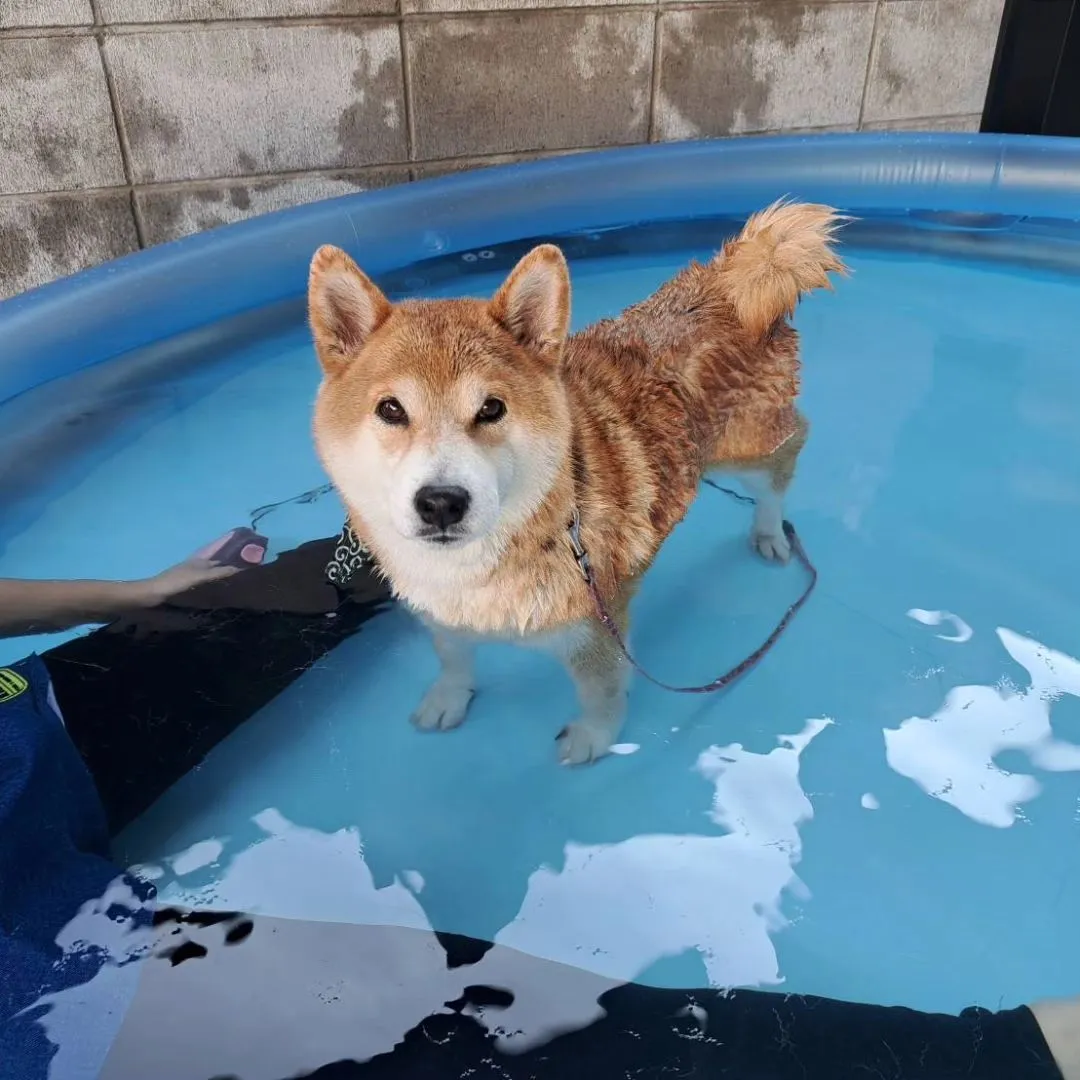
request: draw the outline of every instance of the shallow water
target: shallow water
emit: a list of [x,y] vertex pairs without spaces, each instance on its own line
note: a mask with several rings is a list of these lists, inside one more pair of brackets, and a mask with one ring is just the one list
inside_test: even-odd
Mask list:
[[[467,725],[452,734],[418,735],[406,720],[436,667],[428,639],[402,611],[380,615],[225,742],[120,838],[122,856],[147,868],[168,900],[330,921],[400,924],[470,934],[611,976],[669,985],[749,985],[946,1010],[1075,993],[1080,957],[1080,855],[1080,589],[1071,537],[1080,515],[1080,370],[1073,355],[1080,277],[866,250],[849,253],[855,276],[800,308],[805,370],[803,406],[814,428],[787,508],[822,576],[818,592],[765,662],[726,694],[683,698],[636,681],[619,753],[588,770],[556,767],[553,736],[573,714],[572,687],[551,660],[504,646],[484,650],[479,693]],[[154,572],[267,505],[324,483],[307,431],[317,372],[305,333],[299,328],[201,364],[176,364],[145,382],[109,383],[111,364],[2,407],[0,575],[130,576]],[[706,682],[759,644],[804,582],[798,568],[765,567],[747,549],[748,510],[708,489],[664,548],[635,605],[635,651],[652,672],[671,682]],[[577,327],[643,296],[691,254],[589,261],[574,269]],[[329,497],[276,510],[261,523],[277,551],[338,530],[341,508]],[[3,661],[60,638],[0,642]],[[498,276],[477,274],[464,287],[478,294],[493,288]],[[12,439],[40,450],[10,467]]]

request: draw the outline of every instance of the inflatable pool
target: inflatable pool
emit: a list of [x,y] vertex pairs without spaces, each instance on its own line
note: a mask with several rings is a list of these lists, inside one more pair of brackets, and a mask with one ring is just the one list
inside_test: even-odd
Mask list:
[[[391,297],[490,294],[520,255],[540,239],[560,243],[571,264],[575,328],[640,299],[686,261],[713,251],[750,213],[780,196],[830,203],[854,217],[841,236],[853,276],[801,306],[805,409],[813,429],[787,509],[820,573],[818,591],[765,661],[724,694],[681,698],[637,680],[618,752],[589,769],[559,768],[551,740],[573,713],[572,687],[549,661],[505,647],[487,649],[470,721],[453,733],[421,735],[406,722],[436,665],[429,642],[405,612],[381,601],[299,675],[265,695],[248,721],[187,738],[191,715],[222,709],[231,676],[204,659],[185,677],[192,694],[139,727],[171,729],[184,767],[108,752],[132,808],[114,840],[114,856],[174,908],[252,913],[271,921],[422,932],[443,943],[475,941],[585,973],[599,986],[746,987],[951,1012],[974,1004],[994,1008],[1078,992],[1080,876],[1073,865],[1080,826],[1080,590],[1070,541],[1080,513],[1080,369],[1074,359],[1080,280],[1080,147],[1064,140],[940,134],[728,140],[589,154],[455,176],[296,208],[142,252],[0,304],[0,576],[128,578],[152,574],[236,524],[257,525],[276,555],[337,534],[343,516],[311,449],[310,410],[318,374],[304,321],[303,294],[311,253],[326,242],[346,249]],[[219,1031],[220,1005],[168,1018],[170,993],[200,965],[175,962],[149,998],[136,1001],[137,968],[85,927],[93,911],[77,904],[54,937],[59,964],[93,947],[109,961],[23,1012],[58,1076],[185,1078],[294,1076],[338,1060],[373,1060],[471,980],[440,958],[427,1002],[404,1004],[381,982],[363,1019],[333,1032],[289,997],[311,1038],[273,1040],[271,973],[247,972],[253,995]],[[745,544],[747,509],[708,488],[670,540],[636,600],[636,652],[652,673],[675,683],[704,683],[754,649],[805,584],[797,571],[758,564]],[[500,1023],[526,1041],[593,1022],[598,990],[521,1002]],[[0,666],[63,645],[69,633],[0,641]],[[232,679],[259,681],[251,656]],[[327,984],[319,1001],[356,1001]]]

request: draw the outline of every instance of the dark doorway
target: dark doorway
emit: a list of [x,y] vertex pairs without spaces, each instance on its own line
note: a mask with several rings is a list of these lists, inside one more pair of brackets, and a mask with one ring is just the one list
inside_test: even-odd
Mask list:
[[981,130],[985,132],[1071,136],[1080,136],[1080,0],[1006,0]]

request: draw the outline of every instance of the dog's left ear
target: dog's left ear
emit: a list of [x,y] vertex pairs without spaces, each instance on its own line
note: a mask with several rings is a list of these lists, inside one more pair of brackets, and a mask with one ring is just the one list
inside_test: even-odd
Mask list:
[[328,244],[317,251],[310,266],[308,297],[309,320],[318,358],[325,372],[330,375],[341,370],[390,314],[391,305],[384,295],[345,252]]
[[568,332],[570,315],[570,283],[567,263],[560,249],[553,245],[542,245],[535,248],[520,260],[490,303],[491,315],[522,344],[558,357]]

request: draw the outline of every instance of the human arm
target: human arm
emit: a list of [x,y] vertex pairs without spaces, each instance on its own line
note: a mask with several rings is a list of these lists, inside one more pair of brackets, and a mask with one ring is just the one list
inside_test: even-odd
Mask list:
[[128,581],[90,580],[46,580],[0,579],[0,637],[7,637],[59,631],[84,624],[109,622],[121,615],[154,607],[197,585],[231,576],[239,571],[235,566],[222,566],[204,557],[194,556],[152,577]]
[[1029,1007],[1037,1022],[1064,1080],[1080,1080],[1080,997],[1066,1000],[1055,1000],[1036,1003]]

